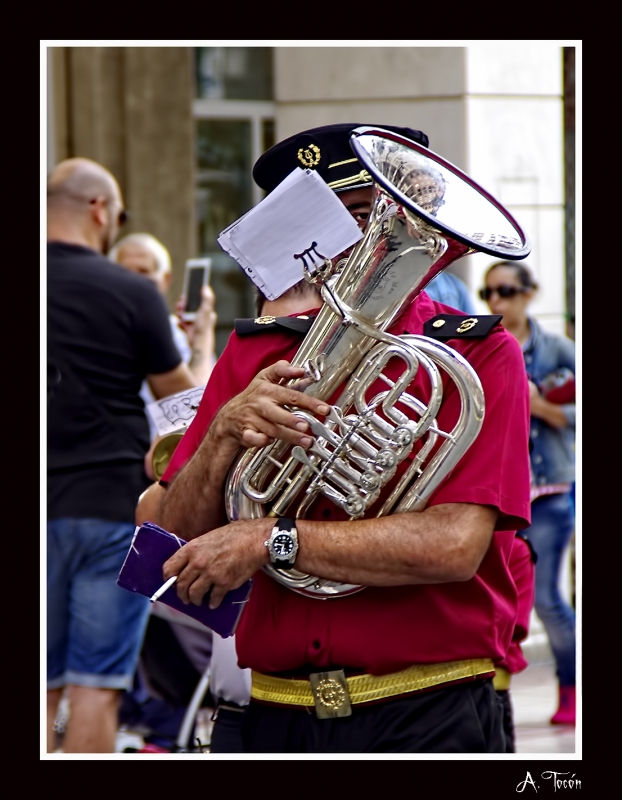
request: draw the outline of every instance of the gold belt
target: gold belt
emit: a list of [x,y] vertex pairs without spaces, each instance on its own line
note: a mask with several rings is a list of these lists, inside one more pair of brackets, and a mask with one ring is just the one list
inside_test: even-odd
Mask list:
[[410,693],[449,682],[495,672],[492,660],[484,658],[423,665],[414,665],[400,672],[378,676],[365,674],[346,677],[342,670],[312,674],[309,680],[283,678],[267,675],[252,671],[251,697],[255,700],[278,704],[315,707],[319,718],[351,715],[350,704],[358,704],[375,701]]
[[494,688],[498,691],[505,690],[509,690],[511,681],[511,674],[505,669],[501,667],[496,667],[496,673],[493,679],[493,684]]

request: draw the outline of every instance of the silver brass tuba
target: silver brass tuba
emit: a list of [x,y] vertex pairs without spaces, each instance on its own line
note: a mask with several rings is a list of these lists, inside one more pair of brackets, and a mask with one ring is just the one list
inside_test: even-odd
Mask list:
[[[345,263],[334,268],[329,262],[316,272],[305,271],[307,280],[318,283],[325,302],[292,363],[305,368],[307,377],[298,388],[326,402],[342,389],[324,421],[300,409],[290,409],[308,423],[315,441],[307,451],[278,440],[266,447],[243,450],[231,467],[226,486],[227,515],[230,520],[277,516],[304,518],[318,497],[327,496],[352,519],[361,518],[384,495],[374,516],[424,509],[429,498],[478,436],[484,416],[484,396],[478,376],[462,355],[441,342],[419,335],[394,336],[385,331],[436,275],[459,258],[478,251],[509,260],[523,259],[530,251],[524,233],[506,209],[456,167],[428,149],[397,134],[379,128],[363,127],[353,130],[350,147],[374,180],[373,204],[365,233]],[[271,577],[299,594],[323,599],[351,594],[365,587],[335,582],[291,570],[280,570],[269,565],[263,568]],[[445,432],[435,424],[443,394],[442,370],[455,382],[463,405],[454,429]],[[427,405],[407,391],[419,368],[427,372],[432,390]],[[404,364],[401,377],[394,381],[382,374],[386,364],[396,358]],[[418,445],[410,465],[396,478],[399,465]],[[379,381],[387,388],[371,396],[371,387]]]

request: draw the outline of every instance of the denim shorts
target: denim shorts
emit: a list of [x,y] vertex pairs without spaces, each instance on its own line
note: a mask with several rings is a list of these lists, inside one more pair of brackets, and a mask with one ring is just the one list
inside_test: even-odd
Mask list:
[[112,522],[94,519],[56,519],[47,522],[47,689],[55,689],[70,684],[96,688],[131,689],[150,610],[149,599],[116,586],[117,577],[129,549],[135,529],[134,523]]

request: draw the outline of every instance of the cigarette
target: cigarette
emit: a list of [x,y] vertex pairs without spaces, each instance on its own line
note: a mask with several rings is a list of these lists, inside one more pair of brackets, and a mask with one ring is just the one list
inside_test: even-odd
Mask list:
[[150,599],[152,603],[157,601],[176,581],[178,576],[172,576],[154,593]]

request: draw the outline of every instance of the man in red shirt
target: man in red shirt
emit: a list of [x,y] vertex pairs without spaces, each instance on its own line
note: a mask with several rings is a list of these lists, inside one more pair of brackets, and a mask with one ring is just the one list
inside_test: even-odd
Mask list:
[[[264,447],[276,438],[305,448],[312,444],[308,425],[284,406],[295,406],[322,418],[329,411],[327,403],[278,383],[303,376],[305,371],[290,364],[301,343],[300,333],[278,327],[258,336],[233,334],[214,370],[195,419],[177,449],[161,482],[167,488],[157,513],[147,504],[138,511],[138,523],[148,518],[190,541],[164,565],[163,578],[178,575],[176,586],[182,601],[200,604],[209,590],[211,607],[217,607],[226,593],[253,575],[254,587],[236,632],[239,665],[252,668],[251,702],[243,719],[243,736],[248,752],[504,752],[500,709],[492,684],[495,663],[505,657],[515,624],[517,596],[508,565],[515,530],[529,525],[528,392],[521,351],[498,323],[484,336],[451,337],[446,342],[464,356],[480,376],[487,408],[480,434],[444,482],[434,492],[424,510],[373,518],[373,506],[364,518],[355,519],[324,497],[315,502],[306,518],[283,522],[296,541],[295,569],[327,580],[366,586],[363,591],[322,602],[289,590],[261,569],[275,559],[266,546],[276,524],[272,518],[228,522],[223,499],[228,473],[241,448]],[[371,179],[348,149],[349,133],[357,124],[319,128],[284,140],[262,156],[253,172],[258,184],[270,192],[296,165],[296,154],[316,141],[318,152],[331,151],[333,162],[322,176],[363,224],[372,199]],[[449,321],[454,310],[435,302],[422,291],[388,328],[395,335],[424,333],[424,325],[441,313]],[[437,419],[440,429],[449,431],[459,412],[459,393],[448,388]],[[430,389],[424,376],[417,375],[408,392],[425,401]],[[351,175],[331,182],[330,166],[345,167]],[[424,133],[393,129],[428,146]],[[310,306],[305,317],[317,312]]]

